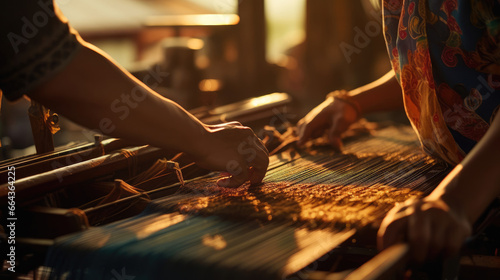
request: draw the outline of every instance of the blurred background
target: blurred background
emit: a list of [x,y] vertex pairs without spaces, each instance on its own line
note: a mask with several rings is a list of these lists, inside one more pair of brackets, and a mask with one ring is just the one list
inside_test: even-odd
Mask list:
[[[351,89],[370,82],[386,73],[390,68],[382,36],[381,13],[369,0],[122,0],[55,0],[73,27],[85,40],[99,47],[139,79],[159,93],[177,102],[188,109],[209,108],[274,92],[286,92],[293,97],[294,116],[298,119],[316,105],[323,101],[328,92],[338,89]],[[34,152],[28,116],[29,101],[24,99],[13,103],[2,101],[2,120],[1,131],[3,150],[9,149],[9,157]],[[75,142],[93,141],[91,131],[82,128],[65,119],[60,117],[61,131],[54,135],[55,146]]]

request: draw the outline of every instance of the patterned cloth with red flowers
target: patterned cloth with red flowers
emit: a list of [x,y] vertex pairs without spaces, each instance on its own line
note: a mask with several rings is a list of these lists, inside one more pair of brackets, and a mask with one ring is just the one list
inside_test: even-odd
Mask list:
[[383,0],[384,32],[386,43],[393,68],[402,88],[406,112],[425,150],[429,153],[440,158],[453,165],[458,164],[480,139],[484,136],[500,107],[500,0]]

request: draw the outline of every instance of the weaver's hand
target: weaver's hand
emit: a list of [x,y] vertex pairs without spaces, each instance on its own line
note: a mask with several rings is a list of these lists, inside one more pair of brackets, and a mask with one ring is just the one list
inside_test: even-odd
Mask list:
[[341,99],[329,97],[326,100],[311,111],[303,118],[297,124],[298,127],[299,145],[305,144],[308,140],[320,137],[326,132],[328,133],[328,138],[331,144],[336,150],[340,150],[342,146],[341,138],[341,134],[347,130],[359,117],[357,112],[353,105]]
[[415,262],[421,262],[439,257],[451,256],[458,253],[465,240],[471,233],[471,226],[466,217],[461,212],[453,210],[443,199],[427,198],[423,199],[408,201],[393,208],[384,219],[378,232],[378,246],[380,250],[388,247],[394,244],[405,241],[409,243],[412,257]]
[[236,122],[226,123],[226,124],[206,126],[208,133],[205,141],[201,138],[199,142],[202,152],[198,155],[194,155],[196,163],[200,166],[211,170],[224,171],[231,175],[221,179],[217,182],[219,186],[228,187],[237,187],[249,180],[251,184],[258,184],[263,180],[269,163],[268,152],[264,145],[251,129]]

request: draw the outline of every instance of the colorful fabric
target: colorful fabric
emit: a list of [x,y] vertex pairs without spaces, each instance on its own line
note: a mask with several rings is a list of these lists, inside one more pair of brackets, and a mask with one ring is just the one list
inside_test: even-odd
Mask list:
[[22,0],[18,1],[0,1],[0,17],[2,21],[0,25],[0,90],[7,99],[13,100],[17,99],[50,78],[66,66],[81,48],[81,44],[77,40],[77,33],[68,26],[67,21],[52,0]]
[[408,116],[419,137],[421,144],[428,153],[439,157],[451,164],[458,164],[464,157],[485,134],[500,107],[500,0],[383,0],[384,33],[392,65],[402,88],[405,107]]

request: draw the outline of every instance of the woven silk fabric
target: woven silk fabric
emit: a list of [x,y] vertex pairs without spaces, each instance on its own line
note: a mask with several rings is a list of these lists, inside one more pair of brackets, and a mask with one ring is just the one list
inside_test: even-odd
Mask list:
[[441,158],[452,164],[458,164],[464,157],[485,134],[498,111],[500,106],[500,2],[491,0],[445,0],[438,1],[416,0],[383,0],[384,29],[386,42],[393,69],[402,87],[406,112],[419,137],[421,144],[428,153]]
[[373,131],[368,135],[347,141],[342,153],[335,153],[324,147],[316,147],[306,151],[289,150],[271,157],[267,174],[262,183],[256,186],[245,185],[234,189],[217,187],[216,180],[222,175],[216,172],[188,181],[177,193],[152,200],[140,215],[102,226],[58,238],[47,254],[45,266],[49,271],[40,279],[78,279],[101,280],[115,279],[124,274],[136,279],[218,279],[249,279],[295,279],[293,274],[319,258],[361,230],[374,233],[385,215],[396,203],[427,195],[440,183],[449,170],[446,166],[421,151],[412,128],[391,126]]
[[[422,197],[430,193],[441,181],[448,172],[447,165],[427,155],[420,149],[414,133],[410,127],[390,127],[371,132],[373,135],[349,141],[344,148],[342,153],[332,153],[329,149],[316,151],[291,160],[278,161],[273,157],[262,184],[257,186],[244,185],[235,189],[219,188],[216,183],[218,177],[199,180],[185,185],[178,196],[155,200],[148,206],[156,212],[177,211],[186,214],[210,216],[214,215],[236,220],[258,220],[263,223],[279,221],[296,222],[311,229],[324,228],[335,228],[341,230],[348,228],[360,229],[369,227],[377,229],[385,215],[396,203],[401,203],[409,199]],[[286,153],[277,155],[283,158]]]

